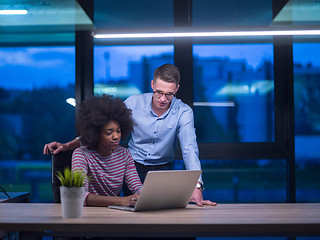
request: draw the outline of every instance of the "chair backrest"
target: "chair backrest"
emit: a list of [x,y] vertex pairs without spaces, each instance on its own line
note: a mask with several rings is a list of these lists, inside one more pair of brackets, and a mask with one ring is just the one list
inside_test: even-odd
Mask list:
[[57,154],[52,155],[51,173],[52,177],[52,184],[53,198],[55,203],[59,203],[61,202],[60,197],[60,188],[61,184],[59,180],[56,175],[57,171],[59,171],[63,172],[63,171],[66,167],[70,167],[71,169],[71,163],[73,150],[66,150],[68,151],[61,152]]

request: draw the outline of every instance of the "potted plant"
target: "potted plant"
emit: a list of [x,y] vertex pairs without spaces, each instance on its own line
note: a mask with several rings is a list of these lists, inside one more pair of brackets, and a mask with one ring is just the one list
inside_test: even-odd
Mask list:
[[73,171],[68,167],[64,169],[63,173],[59,170],[56,175],[59,180],[60,180],[61,184],[60,189],[60,193],[62,209],[62,218],[78,218],[82,217],[83,202],[84,188],[84,184],[85,174],[79,171]]

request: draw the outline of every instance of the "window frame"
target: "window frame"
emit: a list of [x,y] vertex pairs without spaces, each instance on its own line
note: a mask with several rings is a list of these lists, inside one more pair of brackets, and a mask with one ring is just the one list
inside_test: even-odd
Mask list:
[[[222,143],[198,143],[200,155],[200,159],[260,159],[264,158],[275,159],[286,159],[287,163],[287,202],[295,202],[295,160],[294,137],[294,114],[293,69],[292,37],[288,36],[283,37],[279,36],[272,39],[274,50],[274,67],[275,127],[275,142],[270,142]],[[173,39],[174,49],[174,63],[180,70],[181,78],[184,80],[179,89],[178,95],[176,96],[193,108],[193,86],[193,68],[193,38],[177,38]],[[84,100],[83,99],[90,96],[89,91],[93,96],[93,72],[89,78],[85,77],[85,73],[78,71],[78,68],[85,69],[89,71],[93,71],[93,59],[84,62],[83,59],[77,57],[76,66],[77,70],[76,79],[82,79],[82,81],[77,81],[76,99]],[[192,6],[192,0],[174,0],[174,15],[175,27],[186,27],[191,26]],[[77,43],[77,36],[84,39],[83,44],[88,44],[87,54],[91,54],[94,44],[90,41],[84,41],[92,34],[87,32],[80,36],[76,32],[76,50],[82,51],[82,47],[79,47]],[[110,42],[102,41],[97,44],[112,44],[117,45],[126,44],[141,45],[145,44],[145,40],[119,41]],[[273,1],[273,15],[276,16],[276,13],[281,7],[277,1]],[[176,149],[176,158],[181,159],[182,157],[180,149]],[[169,42],[173,40],[153,40],[151,44],[155,42]],[[232,38],[229,43],[240,43]],[[82,84],[84,82],[87,89],[85,94]]]

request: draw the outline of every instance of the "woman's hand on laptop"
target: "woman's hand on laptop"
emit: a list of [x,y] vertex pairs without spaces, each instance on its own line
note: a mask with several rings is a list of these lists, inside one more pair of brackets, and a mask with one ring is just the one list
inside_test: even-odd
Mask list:
[[191,197],[190,201],[196,203],[197,205],[202,207],[204,205],[215,206],[218,204],[215,202],[213,202],[209,200],[203,200],[203,196],[201,190],[197,188],[195,188]]
[[132,194],[134,195],[130,195],[126,197],[124,197],[125,200],[123,204],[125,206],[132,206],[136,204],[134,203],[136,203],[139,196],[138,194]]

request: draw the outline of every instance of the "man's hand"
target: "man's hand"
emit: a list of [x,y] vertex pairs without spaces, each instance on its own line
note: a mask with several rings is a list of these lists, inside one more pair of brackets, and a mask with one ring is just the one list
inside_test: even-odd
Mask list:
[[218,203],[212,202],[209,200],[203,200],[203,196],[201,190],[197,188],[195,188],[191,197],[190,201],[194,202],[199,206],[208,205],[212,206],[216,206],[217,204]]
[[61,152],[69,150],[73,150],[79,147],[80,147],[80,142],[78,138],[75,138],[75,139],[69,142],[62,144],[63,143],[53,142],[49,143],[44,146],[43,153],[46,154],[57,154],[60,152]]
[[49,143],[44,146],[43,153],[46,154],[56,154],[62,151],[66,151],[67,149],[66,145],[61,143],[56,142],[53,142]]

